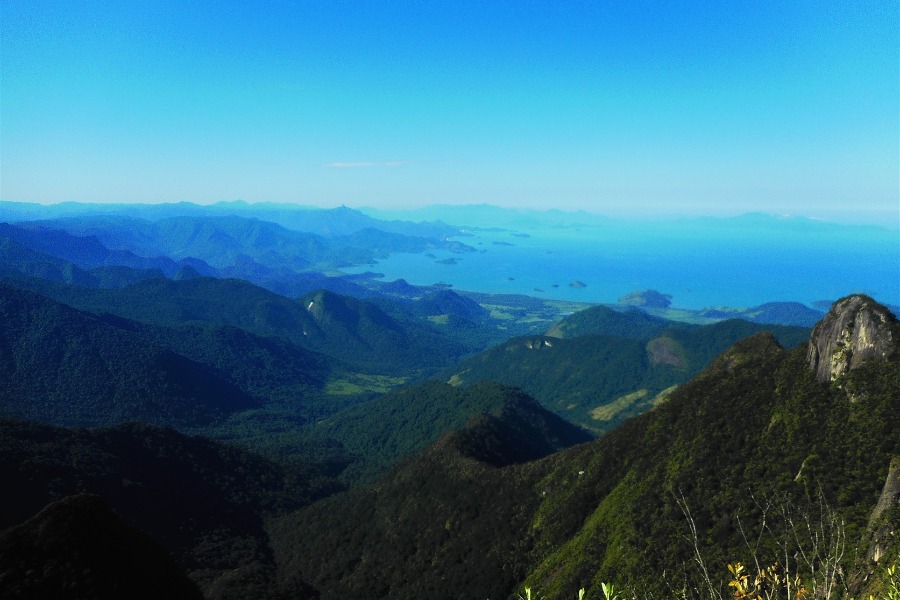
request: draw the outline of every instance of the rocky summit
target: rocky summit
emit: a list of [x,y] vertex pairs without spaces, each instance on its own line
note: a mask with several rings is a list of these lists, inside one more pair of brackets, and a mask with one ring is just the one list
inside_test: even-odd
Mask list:
[[830,382],[851,370],[870,360],[885,358],[894,353],[900,340],[900,324],[895,316],[886,308],[866,295],[851,295],[835,302],[828,313],[814,328],[811,335],[807,357],[808,363],[819,381]]

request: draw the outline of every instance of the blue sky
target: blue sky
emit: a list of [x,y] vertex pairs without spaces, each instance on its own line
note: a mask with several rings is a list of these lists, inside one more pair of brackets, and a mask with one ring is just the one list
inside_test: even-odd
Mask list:
[[0,199],[19,201],[152,202],[233,200],[289,202],[323,206],[410,207],[435,203],[487,203],[534,208],[580,209],[611,215],[729,215],[752,211],[801,215],[838,221],[898,223],[900,208],[899,2],[674,2],[525,2],[341,2],[41,1],[11,0],[0,4]]

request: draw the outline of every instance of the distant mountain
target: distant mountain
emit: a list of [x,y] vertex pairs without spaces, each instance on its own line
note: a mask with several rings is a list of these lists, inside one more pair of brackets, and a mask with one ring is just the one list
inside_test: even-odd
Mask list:
[[8,236],[0,236],[0,274],[7,277],[34,277],[53,282],[93,287],[99,285],[99,280],[87,271],[78,267],[71,262],[24,246]]
[[699,315],[706,318],[738,318],[757,323],[762,323],[788,325],[794,325],[804,327],[810,327],[819,321],[825,313],[808,307],[800,303],[794,302],[771,302],[755,307],[744,309],[716,309],[710,308],[699,311]]
[[167,218],[189,216],[238,216],[276,223],[288,229],[317,234],[325,237],[344,236],[369,228],[405,235],[434,238],[443,238],[457,234],[459,229],[438,222],[428,223],[391,220],[385,221],[375,219],[359,211],[344,206],[331,209],[276,203],[219,202],[211,205],[200,205],[186,202],[153,204],[99,204],[66,202],[49,205],[7,202],[0,201],[0,221],[16,222],[98,215],[127,216],[154,221]]
[[[453,385],[466,385],[486,379],[522,388],[555,413],[596,433],[608,431],[620,423],[663,402],[674,387],[685,382],[698,373],[717,355],[742,338],[761,331],[772,331],[788,346],[795,346],[808,336],[807,329],[776,326],[763,326],[735,320],[702,326],[671,322],[646,316],[639,312],[619,313],[604,307],[593,307],[567,318],[552,328],[551,332],[567,335],[563,339],[547,336],[528,336],[513,339],[465,360],[443,373]],[[573,337],[568,335],[594,331],[612,333],[586,334]]]
[[574,313],[553,326],[546,333],[549,337],[570,338],[593,334],[597,334],[617,336],[633,339],[646,339],[652,337],[677,324],[672,321],[650,315],[637,309],[631,309],[624,311],[618,311],[602,305],[598,305]]
[[[14,278],[37,278],[52,282],[91,287],[115,288],[129,285],[149,279],[161,278],[165,276],[163,270],[136,268],[125,266],[103,266],[86,269],[81,268],[71,261],[25,247],[9,237],[0,236],[0,276]],[[197,273],[190,265],[183,265],[179,273],[189,268],[192,272]]]
[[[361,297],[374,296],[374,292],[343,278],[326,276],[323,271],[354,265],[372,263],[395,252],[418,252],[440,248],[462,253],[474,250],[459,242],[387,232],[369,227],[353,230],[345,235],[326,237],[311,233],[292,230],[275,223],[242,216],[176,216],[150,220],[121,215],[89,215],[50,220],[21,222],[15,226],[0,224],[0,241],[5,235],[25,246],[72,262],[83,268],[112,265],[161,271],[168,277],[174,277],[187,265],[202,275],[241,278],[281,294],[294,296],[320,289]],[[25,275],[40,275],[26,270]]]
[[175,325],[200,322],[237,327],[261,336],[282,338],[305,349],[326,354],[339,363],[354,368],[397,374],[431,370],[445,366],[462,355],[467,349],[425,325],[399,322],[371,303],[322,291],[293,300],[241,280],[231,279],[193,278],[179,281],[156,279],[114,290],[94,289],[54,285],[37,281],[17,281],[15,285],[28,287],[58,301],[93,313],[109,313],[133,320],[164,325]]
[[425,294],[417,303],[418,309],[427,316],[453,315],[473,321],[481,320],[490,316],[489,311],[473,300],[462,296],[451,290],[436,290]]
[[221,378],[210,368],[147,342],[127,330],[111,325],[97,317],[32,293],[0,285],[0,414],[66,425],[96,425],[135,420],[184,426],[206,424],[236,411],[256,407],[257,403],[239,389]]
[[665,309],[671,305],[671,295],[661,293],[655,290],[637,290],[618,298],[618,303],[623,305],[641,307]]
[[[235,210],[236,214],[245,214],[280,224],[289,229],[311,232],[327,237],[347,236],[368,229],[375,229],[385,232],[410,236],[442,239],[459,234],[458,228],[438,222],[418,222],[374,219],[360,211],[343,206],[331,209],[304,209],[290,205],[267,203],[244,204],[243,210]],[[210,207],[214,210],[223,211],[238,208],[238,203],[221,203]]]
[[[92,234],[74,235],[60,228],[30,224],[15,226],[0,222],[0,240],[9,239],[24,248],[70,262],[83,269],[91,269],[99,267],[120,266],[143,270],[158,270],[170,276],[176,273],[185,264],[164,256],[162,252],[149,252],[140,256],[128,249],[122,248],[113,251]],[[207,273],[211,272],[210,267],[196,260],[193,266]]]
[[132,253],[142,257],[165,256],[177,261],[186,258],[200,259],[219,269],[232,267],[241,260],[249,259],[270,269],[282,267],[303,271],[313,266],[323,268],[371,262],[374,258],[386,256],[392,252],[419,252],[430,249],[443,248],[460,251],[473,251],[459,242],[384,231],[374,227],[375,222],[364,228],[352,228],[348,233],[326,237],[314,233],[293,230],[276,223],[244,216],[233,215],[211,216],[176,216],[155,220],[142,219],[131,216],[90,215],[17,223],[17,229],[42,233],[46,238],[51,230],[59,230],[83,240],[91,240],[97,247],[127,254]]
[[[877,592],[878,577],[861,578],[900,556],[896,540],[878,533],[897,529],[896,499],[890,491],[889,464],[900,464],[900,366],[895,354],[874,357],[843,374],[832,384],[818,383],[805,346],[785,352],[769,333],[760,333],[735,344],[655,410],[635,418],[593,442],[567,449],[535,462],[493,467],[476,453],[465,453],[455,433],[435,443],[373,486],[335,496],[279,520],[272,528],[274,548],[286,582],[296,577],[317,587],[324,598],[375,596],[405,598],[510,597],[526,585],[542,597],[555,600],[574,597],[584,587],[588,598],[602,597],[601,582],[612,582],[648,593],[667,595],[672,585],[692,590],[709,580],[713,590],[724,589],[731,577],[725,564],[741,562],[755,578],[755,560],[766,566],[778,561],[805,578],[805,586],[827,571],[851,594]],[[817,347],[829,347],[820,334],[811,343]]]

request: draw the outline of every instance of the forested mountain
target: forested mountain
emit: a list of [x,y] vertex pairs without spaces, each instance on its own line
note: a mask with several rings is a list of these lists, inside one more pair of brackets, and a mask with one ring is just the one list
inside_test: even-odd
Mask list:
[[555,413],[596,433],[608,431],[618,424],[663,402],[672,389],[695,375],[717,355],[740,339],[761,331],[771,331],[789,348],[808,338],[808,330],[802,328],[758,325],[739,320],[731,320],[706,326],[689,325],[648,316],[636,311],[620,313],[600,305],[575,314],[552,327],[547,335],[516,338],[467,359],[443,374],[453,385],[466,385],[487,379],[522,388]]
[[212,367],[225,379],[249,393],[261,403],[288,405],[297,410],[299,398],[324,388],[332,368],[329,360],[320,354],[306,350],[281,338],[259,336],[234,326],[197,323],[174,326],[155,325],[106,316],[103,321],[136,333],[162,347],[169,349],[195,361]]
[[562,338],[570,338],[593,334],[599,334],[638,339],[648,339],[675,325],[672,321],[649,315],[643,311],[632,308],[625,311],[618,311],[602,305],[597,305],[578,312],[562,320],[546,331],[547,336]]
[[[320,438],[334,439],[357,458],[355,462],[343,475],[345,479],[368,481],[405,457],[425,448],[447,432],[478,424],[483,434],[495,423],[502,423],[508,434],[492,436],[499,447],[490,449],[484,444],[482,458],[488,462],[519,462],[540,457],[569,446],[590,440],[591,436],[543,408],[520,390],[504,387],[492,382],[483,382],[464,389],[454,388],[446,384],[433,381],[396,390],[377,399],[335,414],[316,424],[314,435]],[[515,429],[515,436],[507,435]]]
[[[824,576],[829,564],[839,586],[861,585],[859,576],[874,570],[873,537],[882,522],[896,528],[900,518],[896,496],[881,494],[890,464],[900,456],[900,367],[898,345],[900,327],[893,315],[864,298],[849,323],[881,322],[880,330],[850,327],[839,364],[874,336],[889,343],[885,350],[829,381],[818,381],[804,347],[784,351],[770,334],[760,333],[737,344],[655,410],[630,420],[597,441],[559,452],[539,461],[496,468],[461,451],[451,435],[372,487],[339,495],[285,518],[273,529],[284,582],[300,577],[319,589],[323,598],[375,596],[397,598],[507,597],[524,581],[549,598],[571,598],[582,586],[590,597],[601,597],[601,581],[633,585],[641,593],[669,594],[669,585],[697,598],[705,577],[695,559],[699,556],[713,586],[725,594],[726,562],[770,564],[784,558],[805,577]],[[882,537],[877,555],[882,564],[898,558],[898,545]],[[791,521],[805,527],[805,517],[825,538],[810,539],[805,530],[789,528]],[[880,498],[885,507],[873,515]]]
[[707,309],[699,312],[700,316],[715,318],[738,318],[756,323],[777,323],[787,325],[793,325],[809,327],[816,323],[823,317],[824,313],[796,302],[770,302],[755,307],[744,309]]
[[69,262],[83,269],[90,269],[107,266],[122,266],[145,270],[157,270],[169,276],[173,275],[186,265],[208,274],[212,272],[212,268],[194,257],[180,262],[157,252],[139,255],[123,247],[113,251],[92,234],[76,235],[52,225],[32,224],[28,223],[16,226],[0,222],[0,239],[11,241],[21,247]]
[[[7,489],[16,491],[3,496],[0,529],[17,525],[49,502],[86,492],[97,495],[123,520],[146,534],[168,551],[208,598],[262,598],[275,597],[275,565],[264,528],[264,518],[314,500],[322,490],[320,482],[296,468],[290,471],[242,450],[195,437],[187,437],[169,429],[136,424],[93,430],[69,430],[16,421],[0,421],[0,473]],[[64,522],[44,522],[40,540],[65,540],[70,553],[91,560],[98,537],[122,528],[113,517],[101,514],[97,532],[86,531],[86,526],[74,531]],[[21,558],[15,554],[26,549],[17,538],[36,526],[25,524],[26,531],[7,530],[0,538],[0,575],[0,589],[28,569],[6,560]],[[54,577],[71,576],[70,585],[87,584],[88,575],[60,573]],[[7,589],[4,598],[35,597],[35,588],[23,588],[31,594],[16,595],[20,588]],[[48,544],[42,551],[50,553],[63,551]],[[130,584],[140,587],[145,583],[133,579]],[[129,551],[126,546],[106,550]],[[81,539],[71,538],[79,530]],[[89,507],[92,514],[102,509]],[[83,513],[70,518],[86,518]],[[34,557],[41,556],[36,547]]]
[[149,344],[142,338],[91,315],[28,292],[0,285],[0,395],[0,409],[4,415],[68,425],[92,425],[116,423],[129,420],[182,425],[205,424],[233,412],[255,407],[257,402],[210,368],[163,348]]
[[[0,532],[0,564],[3,570],[0,591],[4,598],[53,598],[64,600],[133,598],[150,600],[168,598],[201,600],[203,596],[164,550],[141,532],[125,524],[96,496],[78,494],[50,504],[38,514],[20,525]],[[35,571],[35,565],[42,565],[40,575]]]
[[360,369],[404,373],[447,365],[468,350],[458,342],[449,340],[424,324],[398,322],[372,303],[321,291],[296,299],[288,298],[241,280],[200,277],[176,281],[163,279],[149,280],[114,290],[63,286],[36,280],[20,280],[10,283],[31,289],[65,304],[96,313],[109,313],[137,321],[166,325],[174,325],[198,322],[238,327],[261,336],[282,338],[303,348],[327,354],[336,361]]
[[[745,317],[700,326],[670,321],[648,309],[588,308],[550,326],[554,317],[584,305],[377,281],[378,273],[331,277],[322,267],[361,262],[395,251],[467,248],[417,233],[446,231],[440,223],[371,228],[371,219],[349,210],[314,216],[277,208],[171,206],[101,215],[81,207],[57,207],[37,220],[0,227],[0,414],[11,419],[0,423],[0,479],[17,493],[4,496],[0,540],[0,596],[25,597],[68,577],[78,587],[101,580],[106,591],[122,584],[99,565],[118,562],[97,541],[121,545],[122,555],[173,573],[165,551],[207,598],[515,598],[528,584],[545,598],[602,597],[601,583],[611,581],[657,597],[681,588],[692,599],[726,591],[727,563],[772,564],[807,574],[830,572],[843,592],[861,593],[877,588],[876,568],[898,559],[900,444],[900,324],[882,307],[864,295],[844,299],[810,332],[805,328],[761,325],[767,320],[808,324],[816,312],[794,303],[773,303],[739,312]],[[788,524],[808,516],[829,541],[813,552]],[[27,565],[69,553],[80,559],[39,577]],[[193,594],[176,572],[158,582]],[[119,425],[94,430],[57,428],[32,421],[71,426]],[[695,318],[719,319],[739,313],[726,309]],[[96,540],[73,540],[93,526]]]
[[[147,533],[159,544],[165,547],[209,598],[245,597],[249,598],[312,597],[310,588],[295,574],[276,583],[276,566],[263,525],[264,519],[285,513],[334,490],[334,482],[313,466],[293,465],[287,469],[245,451],[160,428],[136,424],[93,430],[68,430],[15,421],[0,421],[0,477],[18,493],[4,499],[0,529],[19,522],[48,502],[84,491],[99,495],[126,522]],[[394,403],[394,409],[419,422],[396,419],[398,432],[391,432],[382,422],[380,431],[354,430],[360,441],[353,447],[350,436],[343,436],[354,449],[385,452],[397,460],[417,448],[403,448],[426,428],[432,440],[444,434],[439,446],[452,447],[454,453],[498,466],[532,460],[588,438],[576,428],[549,413],[522,393],[491,384],[462,392],[441,384],[430,384],[438,389],[411,390],[402,398],[419,400],[408,407]],[[52,524],[44,528],[47,536],[65,536]],[[442,410],[454,413],[452,417],[432,420]],[[463,430],[447,435],[447,430],[464,425]]]
[[8,236],[1,236],[0,241],[0,274],[6,277],[32,277],[48,281],[86,286],[99,286],[98,280],[88,272],[78,267],[73,263],[27,247]]

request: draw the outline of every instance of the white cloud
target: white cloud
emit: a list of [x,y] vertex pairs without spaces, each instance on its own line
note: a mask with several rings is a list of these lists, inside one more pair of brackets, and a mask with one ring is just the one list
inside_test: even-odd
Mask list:
[[387,161],[383,162],[335,162],[324,165],[329,168],[362,168],[385,167],[399,167],[405,165],[406,161]]

